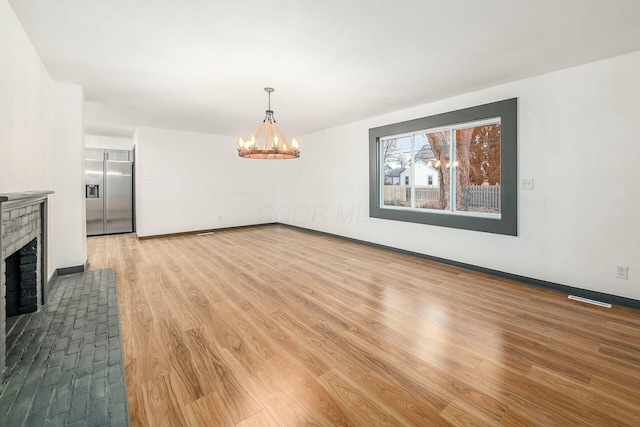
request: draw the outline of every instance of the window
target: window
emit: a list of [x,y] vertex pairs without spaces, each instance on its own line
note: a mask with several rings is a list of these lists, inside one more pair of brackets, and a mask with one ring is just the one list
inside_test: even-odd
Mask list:
[[[370,216],[374,217],[512,235],[517,235],[517,99],[507,100],[381,127],[370,129]],[[394,177],[404,176],[404,187]]]

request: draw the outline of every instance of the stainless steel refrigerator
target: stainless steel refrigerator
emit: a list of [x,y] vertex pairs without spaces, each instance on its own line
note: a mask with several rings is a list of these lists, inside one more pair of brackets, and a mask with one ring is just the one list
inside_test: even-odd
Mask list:
[[133,228],[133,151],[117,150],[89,149],[88,147],[85,151],[85,184],[87,236],[106,234],[132,232]]

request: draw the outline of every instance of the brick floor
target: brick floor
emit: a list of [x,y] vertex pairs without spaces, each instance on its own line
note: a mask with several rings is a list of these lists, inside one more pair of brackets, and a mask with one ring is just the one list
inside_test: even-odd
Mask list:
[[52,285],[48,304],[39,312],[20,316],[7,338],[7,358],[5,374],[0,394],[0,426],[111,426],[130,426],[127,399],[115,273],[109,269],[58,277]]

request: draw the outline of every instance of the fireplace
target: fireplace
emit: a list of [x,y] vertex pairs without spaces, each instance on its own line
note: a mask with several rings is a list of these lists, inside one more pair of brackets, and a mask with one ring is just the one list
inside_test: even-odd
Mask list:
[[0,194],[0,209],[2,213],[2,220],[0,228],[0,383],[5,366],[6,356],[6,335],[21,315],[38,311],[46,301],[47,290],[46,245],[46,215],[47,195],[52,192],[29,192],[19,193]]
[[11,329],[12,323],[11,319],[20,315],[37,311],[38,306],[37,299],[37,279],[40,272],[39,263],[37,238],[32,240],[13,254],[7,257],[5,261],[6,307],[7,327],[7,331]]

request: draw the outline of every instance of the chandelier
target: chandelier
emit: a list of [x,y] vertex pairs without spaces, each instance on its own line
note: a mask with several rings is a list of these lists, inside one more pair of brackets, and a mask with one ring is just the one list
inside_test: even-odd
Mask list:
[[[294,138],[288,143],[277,122],[274,117],[274,113],[271,109],[270,100],[271,94],[275,89],[267,87],[263,89],[268,93],[268,107],[265,118],[255,133],[245,140],[239,137],[237,144],[238,153],[240,157],[260,159],[285,159],[298,158],[300,154],[298,141]],[[261,140],[261,134],[264,129],[264,135]]]

